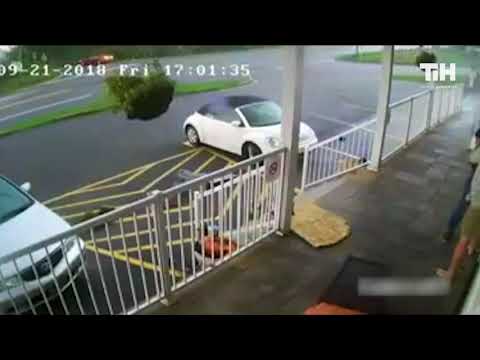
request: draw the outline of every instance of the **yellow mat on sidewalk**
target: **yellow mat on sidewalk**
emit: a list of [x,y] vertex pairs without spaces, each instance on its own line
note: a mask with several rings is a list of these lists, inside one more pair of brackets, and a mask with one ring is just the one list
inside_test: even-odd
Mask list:
[[345,219],[321,208],[313,202],[306,200],[297,198],[295,202],[295,214],[292,220],[292,227],[293,231],[303,238],[311,245],[315,247],[329,246],[338,243],[348,237],[351,232],[351,228]]

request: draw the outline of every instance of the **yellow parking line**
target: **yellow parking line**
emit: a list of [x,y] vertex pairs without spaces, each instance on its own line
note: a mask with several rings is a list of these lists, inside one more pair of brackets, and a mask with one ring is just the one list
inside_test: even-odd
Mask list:
[[[183,206],[179,211],[179,208],[172,208],[167,211],[168,210],[164,210],[164,214],[171,213],[179,212],[181,210],[182,212],[191,210],[189,206]],[[130,216],[122,218],[124,224],[125,223],[132,222],[133,220],[133,216]],[[138,219],[136,220],[146,219],[147,217],[147,215],[140,215],[136,217]],[[172,228],[175,228],[175,225],[173,225]],[[116,220],[117,222],[120,220]]]
[[[123,237],[120,235],[116,235],[110,236],[110,240],[113,241],[120,240],[123,238],[127,239],[136,237],[137,234],[135,232],[131,232],[129,233],[125,233]],[[108,242],[108,238],[107,237],[103,237],[101,238],[96,238],[95,241],[96,244]],[[138,231],[138,236],[148,235],[149,234],[149,230],[140,230],[142,231]],[[170,226],[171,229],[179,228],[180,227],[179,223],[174,225]],[[88,244],[93,244],[93,240],[88,240],[84,242]],[[190,222],[182,224],[185,227],[190,226]],[[172,245],[176,245],[177,243],[175,239],[173,242],[172,240]],[[156,229],[152,229],[152,234],[156,233]]]
[[[80,213],[76,213],[65,215],[61,215],[63,219],[69,220],[67,219],[69,219],[81,217],[87,215],[88,212],[78,212]],[[168,210],[164,210],[164,214],[171,213],[179,212],[179,208],[172,208]],[[124,223],[125,223],[133,221],[133,216],[128,216],[130,217],[124,217],[123,219]],[[191,207],[187,206],[183,206],[180,211],[189,211]],[[137,215],[137,220],[144,219],[146,219],[147,215],[139,215],[138,217]],[[94,211],[99,209],[95,209],[91,211]]]
[[178,163],[173,167],[168,170],[161,176],[154,180],[142,189],[144,192],[150,189],[151,187],[164,178],[180,168],[185,164],[203,151],[202,149],[196,151],[195,152],[185,159]]
[[237,186],[233,193],[229,198],[227,201],[227,205],[224,208],[223,216],[225,216],[226,213],[232,205],[234,198],[238,195],[240,188],[237,183]]
[[171,213],[179,212],[181,210],[182,212],[190,210],[190,207],[188,206],[184,206],[179,209],[180,208],[171,208],[167,210],[169,211],[165,210],[164,209],[164,214]]
[[148,165],[143,165],[123,172],[115,175],[87,185],[75,191],[73,191],[74,193],[82,191],[91,189],[122,177],[135,173],[140,170],[151,164],[146,164]]
[[129,192],[98,198],[96,198],[88,200],[61,206],[56,207],[52,207],[51,210],[58,210],[77,207],[79,206],[91,204],[101,202],[107,200],[112,200],[125,197],[130,196],[136,195],[144,193],[141,189],[136,191]]
[[194,153],[168,170],[149,184],[143,189],[124,193],[97,198],[61,206],[50,208],[53,210],[57,210],[77,207],[79,206],[97,203],[107,200],[112,200],[130,196],[146,193],[145,192],[156,183],[160,181],[164,178],[172,173],[196,156],[200,151]]
[[145,166],[126,179],[118,183],[110,184],[81,190],[75,193],[75,195],[78,194],[82,194],[113,188],[123,186],[129,183],[136,178],[157,165],[158,164],[150,164],[152,165]]
[[182,153],[176,154],[172,156],[155,161],[124,172],[105,179],[96,182],[83,187],[84,188],[78,189],[80,190],[89,189],[98,185],[101,185],[112,180],[114,180],[122,176],[132,174],[130,173],[135,172],[141,170],[146,167],[150,166],[154,166],[159,164],[165,162],[181,157],[185,156],[199,150],[193,149]]
[[[192,240],[191,238],[185,238],[187,239],[183,239],[183,241],[179,240],[176,240],[171,242],[173,246],[179,245],[183,242],[184,244],[188,244],[193,241]],[[153,249],[154,249],[158,248],[157,247],[156,243],[152,245],[148,244],[146,245],[139,246],[141,251],[151,251],[153,245]],[[139,248],[138,246],[133,247],[127,248],[127,253],[138,252]],[[117,254],[125,255],[125,251],[124,249],[120,249],[115,251],[113,252]]]
[[213,155],[215,155],[220,158],[224,160],[228,163],[232,163],[234,164],[238,162],[210,148],[209,148],[205,150],[209,152]]
[[120,177],[125,176],[137,171],[142,168],[146,166],[144,164],[144,166],[126,171],[126,172],[118,174],[110,178],[105,179],[101,181],[94,183],[88,185],[75,190],[50,199],[44,202],[45,205],[49,205],[53,202],[66,198],[66,197],[78,194],[86,190],[88,190],[93,186],[102,184],[111,180],[114,180]]
[[[110,236],[110,240],[113,241],[120,240],[124,237],[126,239],[131,238],[136,236],[136,232],[133,232],[129,233],[125,233],[123,237],[120,235],[116,235]],[[96,244],[101,243],[107,242],[109,238],[105,237],[103,238],[96,238],[95,241]],[[138,231],[138,236],[147,235],[149,234],[149,230]],[[87,244],[93,244],[93,240],[89,240],[84,242]],[[155,229],[152,229],[152,233],[156,233]]]
[[66,220],[67,220],[80,217],[84,216],[88,213],[84,212],[78,212],[80,213],[75,213],[63,216],[61,217]]
[[200,173],[201,171],[207,167],[210,163],[214,161],[217,157],[216,155],[212,155],[212,156],[196,169],[194,172],[196,174]]
[[[105,187],[96,187],[88,190],[99,190],[111,187],[125,185],[129,183],[133,180],[141,175],[142,175],[147,171],[160,164],[192,153],[196,151],[194,150],[189,150],[189,151],[169,157],[160,160],[143,166],[143,167],[139,169],[137,167],[137,172],[126,179],[119,183],[114,184],[110,185],[106,185]],[[81,192],[84,193],[84,191]]]
[[[145,261],[142,262],[138,259],[132,257],[128,257],[114,252],[113,253],[108,250],[101,248],[97,247],[96,249],[92,245],[86,244],[86,248],[91,251],[105,256],[109,256],[121,261],[128,262],[132,265],[149,270],[155,271],[155,267],[152,263]],[[174,269],[173,272],[178,279],[184,277],[180,271]],[[157,271],[161,270],[159,266],[157,266]],[[169,273],[172,274],[172,270],[170,267]]]
[[198,151],[198,149],[192,149],[185,152],[178,154],[147,164],[126,171],[115,175],[111,177],[92,183],[70,192],[61,195],[48,200],[44,202],[45,206],[51,203],[62,199],[66,197],[80,193],[83,191],[91,189],[93,187],[104,184],[110,181],[114,180],[141,170],[148,166],[152,166],[190,154],[194,152]]

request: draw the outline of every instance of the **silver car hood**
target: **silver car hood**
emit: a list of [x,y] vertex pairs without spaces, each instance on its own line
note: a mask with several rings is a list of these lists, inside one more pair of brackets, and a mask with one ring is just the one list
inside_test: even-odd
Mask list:
[[[70,225],[64,220],[39,202],[34,202],[34,204],[26,210],[13,218],[0,225],[0,257],[5,256],[46,239],[69,229]],[[17,263],[18,267],[21,269],[30,264],[29,257],[23,256]],[[7,276],[12,270],[13,263],[9,262],[8,266],[0,265],[2,272],[7,271],[2,275]],[[35,261],[42,258],[46,255],[45,251],[38,251],[32,254]],[[59,246],[57,245],[48,247],[49,251]]]

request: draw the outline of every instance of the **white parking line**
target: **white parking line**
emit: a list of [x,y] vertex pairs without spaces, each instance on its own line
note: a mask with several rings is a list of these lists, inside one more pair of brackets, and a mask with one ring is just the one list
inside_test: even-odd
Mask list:
[[363,105],[355,104],[347,102],[343,103],[347,106],[354,108],[357,108],[366,111],[371,112],[375,112],[376,110],[376,109],[372,107],[368,107]]
[[4,96],[5,97],[0,97],[0,102],[3,102],[13,100],[20,97],[33,93],[37,92],[41,89],[35,89],[33,90],[25,91],[14,95]]
[[94,94],[88,94],[80,96],[53,103],[42,106],[32,109],[18,113],[12,114],[8,116],[1,118],[0,117],[0,122],[20,116],[32,113],[41,110],[52,107],[71,102],[82,100],[92,96]]
[[11,103],[0,107],[0,110],[3,110],[7,108],[16,106],[17,105],[26,103],[34,101],[39,99],[51,97],[60,94],[69,92],[72,90],[62,90],[54,92],[36,96],[26,99]]

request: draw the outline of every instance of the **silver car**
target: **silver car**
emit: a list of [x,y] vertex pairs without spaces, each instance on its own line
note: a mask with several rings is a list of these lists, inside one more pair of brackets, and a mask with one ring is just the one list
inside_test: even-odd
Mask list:
[[[35,306],[43,300],[43,296],[50,298],[58,294],[57,284],[62,290],[69,286],[81,269],[81,254],[85,248],[84,242],[79,237],[72,237],[64,239],[62,248],[60,241],[56,241],[45,247],[39,246],[31,252],[21,252],[26,248],[39,244],[44,240],[70,229],[70,225],[64,220],[39,202],[29,194],[30,184],[26,183],[19,187],[5,177],[0,176],[0,314],[16,309],[20,311],[28,310],[30,302]],[[13,259],[5,258],[14,255]]]

